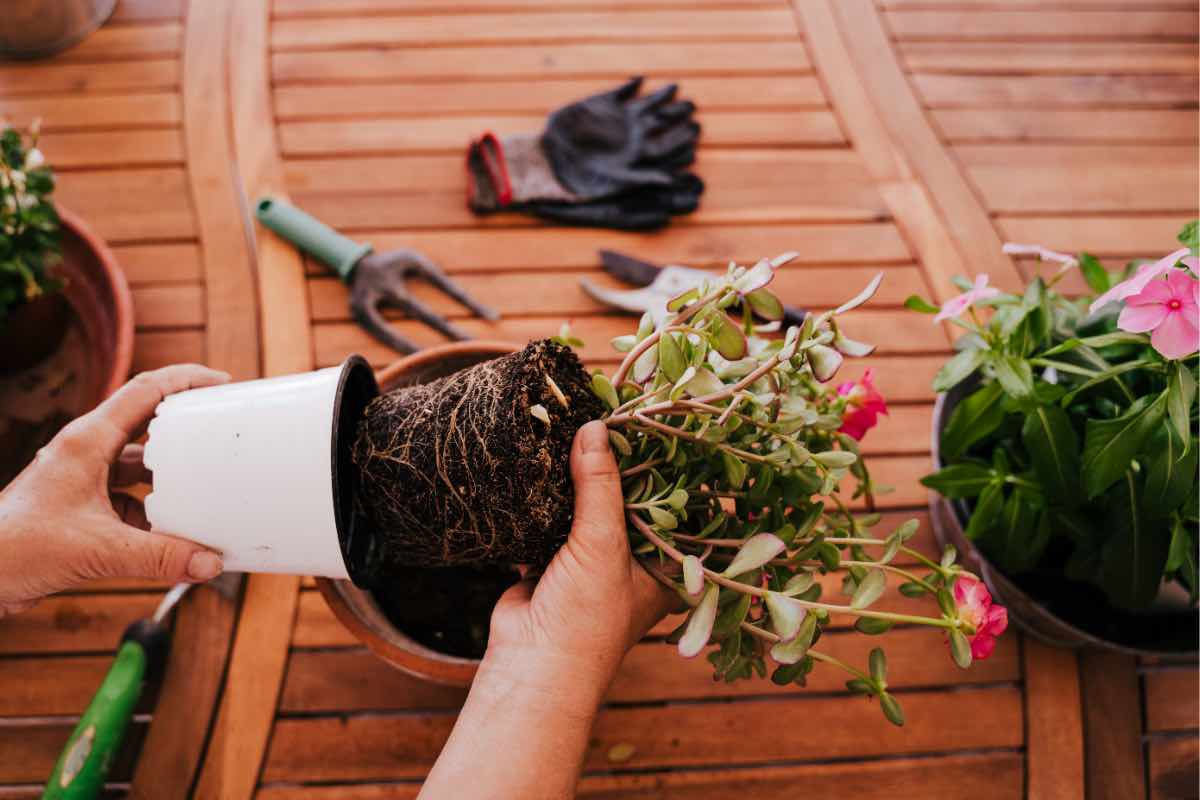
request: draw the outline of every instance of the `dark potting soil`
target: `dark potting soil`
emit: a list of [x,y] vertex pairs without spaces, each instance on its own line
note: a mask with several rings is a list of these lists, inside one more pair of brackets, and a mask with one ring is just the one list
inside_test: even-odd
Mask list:
[[[544,340],[530,343],[524,349],[422,385],[400,389],[378,397],[368,406],[354,446],[354,461],[359,471],[358,503],[372,525],[375,542],[367,572],[383,577],[403,568],[470,564],[545,565],[565,540],[572,520],[573,491],[569,473],[569,455],[576,430],[588,421],[600,417],[606,408],[590,389],[590,378],[572,349]],[[533,415],[529,409],[540,404],[549,416],[549,425]]]
[[[590,378],[572,349],[544,339],[529,344],[524,349],[425,384],[400,389],[376,398],[367,408],[354,445],[354,460],[359,472],[357,506],[373,532],[363,571],[384,612],[408,634],[437,650],[470,657],[482,654],[494,602],[516,580],[513,565],[545,566],[567,537],[572,520],[574,498],[569,469],[569,454],[577,428],[602,415],[606,408],[590,389]],[[549,425],[530,412],[538,404],[549,414]]]
[[502,594],[520,579],[517,570],[507,567],[463,566],[459,567],[419,567],[403,570],[374,590],[373,594],[383,612],[396,626],[417,641],[433,650],[465,658],[482,658],[487,645],[492,610]]

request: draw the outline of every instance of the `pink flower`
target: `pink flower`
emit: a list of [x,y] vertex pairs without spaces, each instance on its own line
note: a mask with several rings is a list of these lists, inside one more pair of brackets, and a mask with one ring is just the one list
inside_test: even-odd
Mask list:
[[878,415],[888,413],[885,399],[873,385],[873,369],[867,369],[859,382],[847,382],[840,385],[837,390],[839,396],[847,398],[846,412],[840,431],[860,441],[868,431],[878,424]]
[[1165,280],[1151,280],[1140,293],[1128,297],[1118,320],[1118,327],[1126,331],[1142,333],[1153,330],[1151,342],[1156,350],[1168,359],[1179,359],[1196,352],[1200,347],[1200,282],[1193,278],[1185,270],[1170,269]]
[[994,650],[996,638],[1006,630],[1008,623],[1007,608],[993,602],[989,591],[983,582],[972,576],[963,575],[957,578],[954,587],[953,594],[959,619],[974,627],[975,633],[967,637],[971,646],[972,658],[977,659],[987,659]]
[[[1089,307],[1089,312],[1094,312],[1108,303],[1124,299],[1133,295],[1139,294],[1153,280],[1161,276],[1171,269],[1190,252],[1187,248],[1181,248],[1155,262],[1141,265],[1132,277],[1114,286],[1095,300]],[[1189,258],[1184,261],[1194,269],[1195,258]]]
[[989,278],[987,274],[981,274],[976,277],[973,288],[962,294],[947,301],[933,320],[935,324],[950,318],[956,318],[969,308],[973,304],[1000,294],[999,290],[987,286]]

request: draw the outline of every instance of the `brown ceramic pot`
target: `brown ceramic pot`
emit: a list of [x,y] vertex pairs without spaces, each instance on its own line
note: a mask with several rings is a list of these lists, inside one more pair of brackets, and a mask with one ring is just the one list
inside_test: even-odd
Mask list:
[[[316,582],[322,595],[337,618],[376,655],[397,668],[416,677],[444,685],[467,686],[473,679],[480,661],[445,654],[427,647],[408,636],[387,618],[370,591],[361,589],[346,581],[318,578]],[[468,341],[437,346],[403,358],[378,372],[376,378],[382,392],[428,382],[476,364],[519,350],[520,346],[502,342]]]
[[[970,512],[965,502],[947,500],[932,490],[929,495],[931,527],[940,546],[953,545],[960,555],[960,563],[980,576],[995,599],[1007,608],[1011,620],[1026,633],[1052,646],[1068,648],[1086,647],[1144,656],[1196,656],[1195,638],[1198,620],[1196,607],[1189,603],[1186,591],[1175,585],[1164,585],[1152,608],[1140,613],[1120,612],[1107,606],[1102,598],[1097,598],[1092,615],[1096,620],[1069,620],[1055,612],[1041,596],[1034,596],[993,564],[964,532]],[[954,409],[978,384],[968,379],[949,392],[938,396],[934,408],[931,445],[935,472],[944,465],[940,457],[940,436]],[[1093,623],[1104,622],[1106,633],[1087,629]],[[1058,582],[1065,583],[1065,578],[1057,577]]]
[[134,324],[132,297],[125,277],[110,249],[75,215],[60,207],[58,211],[62,222],[62,260],[53,270],[66,284],[61,291],[17,309],[0,331],[0,371],[14,371],[29,368],[50,354],[59,345],[72,318],[79,327],[87,354],[82,407],[76,413],[85,413],[120,387],[127,378],[132,363]]

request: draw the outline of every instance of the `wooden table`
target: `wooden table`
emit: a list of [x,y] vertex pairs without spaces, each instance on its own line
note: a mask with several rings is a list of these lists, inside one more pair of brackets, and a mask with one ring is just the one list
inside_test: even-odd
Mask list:
[[[423,250],[506,315],[498,325],[462,319],[472,333],[517,341],[550,333],[570,318],[591,363],[612,363],[606,341],[630,321],[605,312],[578,289],[577,277],[597,275],[595,249],[610,247],[701,266],[796,249],[802,255],[779,281],[788,300],[822,308],[847,297],[881,266],[888,276],[876,301],[852,321],[857,337],[881,343],[876,377],[894,409],[867,444],[893,520],[927,517],[917,477],[927,471],[931,376],[950,348],[945,333],[901,309],[908,293],[948,297],[950,275],[983,273],[1011,288],[1037,267],[1001,254],[1003,239],[1091,251],[1112,262],[1165,252],[1180,224],[1197,213],[1197,2],[1185,0],[275,0],[121,0],[115,19],[80,46],[48,62],[0,65],[0,114],[19,123],[42,117],[45,151],[61,172],[60,202],[83,214],[113,246],[135,289],[138,370],[194,359],[250,377],[332,365],[356,350],[380,365],[392,357],[348,320],[344,287],[251,224],[245,209],[263,192],[281,193],[360,239]],[[653,636],[630,653],[595,730],[581,791],[587,797],[725,798],[746,790],[762,797],[956,798],[1177,798],[1197,796],[1197,665],[1058,651],[1013,634],[1004,637],[993,658],[964,673],[952,667],[936,635],[902,630],[888,636],[893,675],[910,723],[898,731],[823,671],[807,691],[712,683],[703,661],[682,662]],[[180,611],[172,660],[156,706],[148,698],[113,780],[117,797],[412,798],[452,724],[463,692],[421,684],[385,667],[347,635],[307,581],[261,575],[248,580],[240,603],[195,591]],[[681,81],[706,127],[698,169],[709,186],[701,210],[656,236],[551,228],[520,217],[473,218],[464,208],[462,150],[472,133],[535,130],[548,110],[636,73]],[[122,580],[55,597],[0,627],[0,798],[33,797],[105,669],[124,625],[153,608],[162,586]],[[836,632],[830,647],[860,659],[868,643]],[[623,742],[635,746],[630,760],[612,764],[606,753]],[[438,335],[402,321],[405,334],[430,345]],[[428,302],[458,318],[463,310],[429,292]]]

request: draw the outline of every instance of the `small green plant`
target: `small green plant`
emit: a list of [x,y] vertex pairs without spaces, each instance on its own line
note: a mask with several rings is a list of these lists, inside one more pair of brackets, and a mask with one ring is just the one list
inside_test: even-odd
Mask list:
[[58,290],[60,283],[49,271],[59,253],[59,219],[51,198],[55,186],[54,177],[38,147],[38,130],[36,124],[26,136],[12,126],[4,126],[0,134],[0,325],[13,309],[47,292]]
[[[881,517],[871,511],[873,486],[857,442],[887,409],[869,376],[837,387],[830,383],[847,356],[868,356],[875,348],[848,338],[838,322],[841,316],[871,299],[883,275],[838,309],[814,314],[776,339],[761,335],[779,323],[759,327],[753,316],[779,321],[784,309],[765,287],[790,254],[746,268],[731,265],[725,276],[678,296],[667,307],[672,314],[656,328],[647,314],[636,332],[613,341],[625,358],[612,376],[593,373],[593,390],[610,408],[605,417],[622,476],[627,516],[635,551],[650,571],[693,607],[686,620],[669,638],[686,658],[697,655],[711,642],[719,646],[707,655],[717,680],[766,677],[769,658],[775,684],[802,684],[817,662],[847,671],[849,691],[877,698],[887,719],[900,726],[904,714],[888,688],[884,650],[875,647],[864,666],[849,665],[818,645],[823,631],[837,620],[852,620],[859,634],[876,636],[899,624],[927,625],[944,631],[954,660],[963,667],[990,654],[1008,619],[980,581],[957,565],[952,547],[935,561],[906,545],[918,528],[914,519],[883,535],[873,532]],[[887,591],[889,575],[899,577],[901,595],[930,599],[934,617],[873,609]],[[821,576],[841,570],[843,602],[822,598]],[[867,511],[852,511],[850,500],[864,498]],[[918,568],[892,563],[901,553]],[[847,499],[841,484],[855,483]]]
[[[1116,275],[1087,253],[1075,258],[1034,246],[1006,245],[1008,252],[1036,254],[1063,266],[1048,282],[1036,277],[1019,296],[988,287],[985,275],[939,309],[913,296],[908,307],[947,319],[965,331],[956,344],[957,354],[937,373],[934,389],[945,393],[965,383],[965,392],[942,431],[940,451],[944,467],[921,481],[947,498],[972,501],[972,510],[965,534],[1008,575],[1036,570],[1058,572],[1070,580],[1098,586],[1116,608],[1141,609],[1152,603],[1163,580],[1179,582],[1196,601],[1198,528],[1196,395],[1200,318],[1197,302],[1197,226],[1193,222],[1179,235],[1183,247],[1157,261],[1131,265]],[[1062,277],[1078,269],[1096,296],[1070,298],[1055,289]]]

